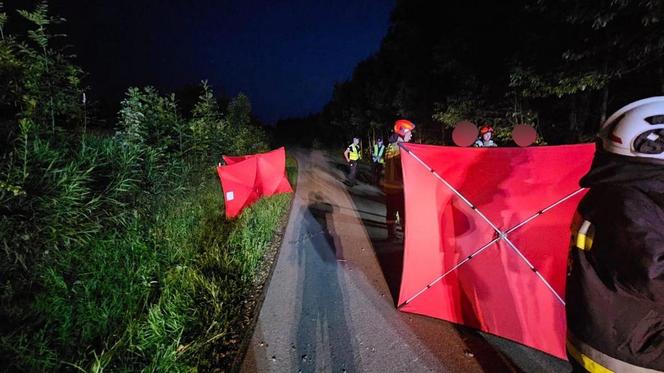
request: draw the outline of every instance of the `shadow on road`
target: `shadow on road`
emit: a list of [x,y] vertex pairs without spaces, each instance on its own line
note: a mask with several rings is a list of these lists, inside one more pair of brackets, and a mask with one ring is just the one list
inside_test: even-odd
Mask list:
[[313,364],[317,362],[326,362],[325,370],[356,372],[356,358],[353,353],[353,334],[345,319],[347,312],[342,287],[339,280],[339,265],[343,258],[343,249],[330,221],[335,210],[334,206],[317,193],[311,193],[305,214],[308,215],[304,229],[309,237],[306,244],[301,244],[298,258],[302,279],[299,283],[302,306],[297,324],[296,342],[292,347],[294,360],[292,366],[297,366],[304,372],[320,370],[324,368]]

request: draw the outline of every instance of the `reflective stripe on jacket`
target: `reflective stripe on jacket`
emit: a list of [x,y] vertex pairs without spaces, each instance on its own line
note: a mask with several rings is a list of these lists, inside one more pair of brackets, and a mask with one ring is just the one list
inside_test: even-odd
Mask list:
[[636,366],[612,357],[597,350],[591,346],[579,340],[571,334],[568,334],[566,343],[569,356],[575,360],[582,367],[587,371],[591,373],[616,373],[620,372],[641,373],[657,373],[661,371]]
[[385,146],[383,145],[374,144],[373,149],[372,157],[373,161],[379,163],[383,164],[385,162],[384,157]]

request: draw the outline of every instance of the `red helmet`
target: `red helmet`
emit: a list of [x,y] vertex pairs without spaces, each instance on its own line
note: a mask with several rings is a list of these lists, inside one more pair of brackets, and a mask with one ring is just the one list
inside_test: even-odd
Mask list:
[[492,132],[494,131],[492,127],[488,125],[484,125],[480,130],[480,135],[483,135],[488,132],[494,133]]
[[408,120],[402,119],[400,119],[395,122],[394,127],[394,133],[401,135],[399,136],[404,136],[406,131],[407,130],[411,131],[415,128],[415,124]]

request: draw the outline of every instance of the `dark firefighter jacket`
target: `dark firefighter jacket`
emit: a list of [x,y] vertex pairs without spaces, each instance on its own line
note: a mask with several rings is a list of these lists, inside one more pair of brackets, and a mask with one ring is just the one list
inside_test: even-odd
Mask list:
[[574,338],[615,359],[637,366],[664,371],[664,165],[638,163],[628,158],[600,152],[596,154],[591,170],[581,181],[581,186],[591,188],[579,204],[578,213],[580,219],[590,222],[592,236],[584,249],[576,248],[573,241],[570,258],[566,296],[568,330]]

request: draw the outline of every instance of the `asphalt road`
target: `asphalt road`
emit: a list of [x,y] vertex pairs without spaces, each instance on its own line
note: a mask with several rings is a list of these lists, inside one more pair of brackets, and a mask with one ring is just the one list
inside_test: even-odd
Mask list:
[[320,151],[301,150],[294,152],[299,164],[298,185],[283,242],[250,345],[241,368],[243,372],[539,372],[570,372],[569,364],[539,351],[493,336],[486,335],[444,321],[396,311],[395,304],[400,279],[403,250],[402,243],[386,243],[385,210],[381,190],[364,183],[351,188],[344,184],[344,164]]

